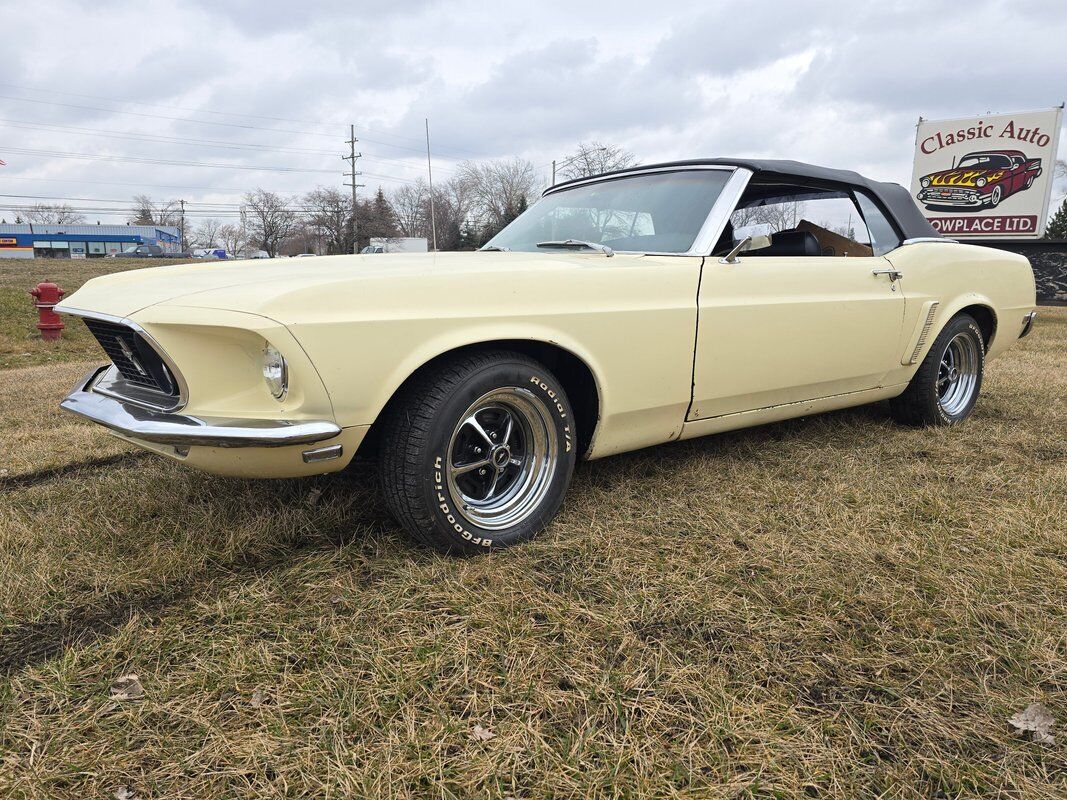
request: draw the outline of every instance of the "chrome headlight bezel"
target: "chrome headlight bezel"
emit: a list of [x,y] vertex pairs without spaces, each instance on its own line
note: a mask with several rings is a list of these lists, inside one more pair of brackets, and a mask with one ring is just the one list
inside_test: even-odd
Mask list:
[[275,399],[280,400],[284,399],[288,389],[289,379],[289,373],[287,361],[279,350],[267,342],[262,351],[261,371],[268,390]]
[[986,178],[980,177],[975,181],[975,185],[979,188],[982,188],[986,186],[988,182]]
[[931,180],[925,177],[921,179],[921,184],[922,188],[928,188],[931,184]]

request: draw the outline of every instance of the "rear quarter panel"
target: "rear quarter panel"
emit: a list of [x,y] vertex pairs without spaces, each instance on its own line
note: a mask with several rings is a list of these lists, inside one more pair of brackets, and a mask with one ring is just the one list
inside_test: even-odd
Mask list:
[[977,305],[988,307],[995,315],[996,329],[987,351],[987,358],[993,358],[1006,350],[1017,340],[1022,328],[1024,316],[1036,307],[1036,292],[1033,272],[1027,259],[1019,255],[985,247],[947,242],[925,242],[902,246],[885,256],[903,275],[900,284],[906,300],[904,325],[901,334],[900,350],[902,361],[910,356],[909,344],[917,340],[916,332],[925,322],[923,309],[930,300],[938,302],[932,329],[914,364],[904,365],[888,378],[889,382],[903,382],[910,380],[939,332],[950,319],[968,306]]

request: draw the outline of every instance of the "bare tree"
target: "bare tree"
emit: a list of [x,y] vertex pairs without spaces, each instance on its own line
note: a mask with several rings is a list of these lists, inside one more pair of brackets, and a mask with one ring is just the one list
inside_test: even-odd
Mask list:
[[221,242],[220,231],[223,226],[220,220],[213,218],[206,218],[196,227],[191,237],[191,247],[210,248],[219,246]]
[[517,157],[507,160],[479,163],[467,161],[460,165],[458,179],[462,185],[464,200],[469,203],[469,213],[473,214],[487,231],[494,233],[517,217],[537,196],[539,183],[534,165],[529,161]]
[[228,223],[220,226],[218,232],[218,239],[229,255],[234,256],[239,255],[245,248],[248,243],[248,234],[243,220],[238,223]]
[[158,204],[150,197],[144,194],[133,196],[133,207],[128,218],[130,223],[140,225],[176,226],[180,224],[181,218],[180,204],[173,200]]
[[420,177],[415,183],[402,186],[394,191],[391,196],[390,202],[394,212],[396,223],[400,235],[407,237],[424,236],[426,230],[429,226],[428,207],[428,187]]
[[310,226],[325,243],[327,252],[333,254],[352,253],[352,232],[350,224],[351,214],[351,195],[334,188],[319,187],[304,196],[303,204],[307,209],[307,221]]
[[242,209],[242,213],[247,215],[249,237],[272,257],[277,256],[281,244],[296,232],[298,225],[297,215],[290,207],[291,201],[276,194],[262,189],[257,189],[244,195]]
[[85,217],[66,204],[49,205],[45,204],[37,204],[22,210],[20,217],[29,223],[46,224],[81,224],[85,222]]
[[1063,177],[1067,177],[1067,161],[1062,159],[1058,159],[1055,164],[1055,173],[1054,173],[1057,178]]
[[778,232],[794,228],[804,213],[804,204],[800,201],[785,201],[768,204],[752,206],[736,209],[731,217],[731,221],[735,229],[761,224],[768,225],[771,232]]
[[616,145],[606,144],[598,141],[578,142],[576,152],[561,160],[562,165],[556,174],[557,181],[580,178],[626,168],[635,164],[637,160],[633,153]]

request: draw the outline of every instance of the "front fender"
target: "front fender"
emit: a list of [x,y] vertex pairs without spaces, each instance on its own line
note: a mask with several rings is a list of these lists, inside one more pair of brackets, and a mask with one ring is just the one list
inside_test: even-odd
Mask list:
[[[318,332],[294,325],[292,333],[315,354],[317,366],[334,404],[337,421],[343,426],[372,424],[388,402],[407,379],[419,369],[440,356],[464,347],[502,341],[517,340],[545,343],[565,350],[584,362],[593,375],[602,407],[610,402],[613,388],[605,378],[605,369],[596,356],[573,336],[544,323],[525,323],[519,326],[500,320],[473,321],[460,325],[454,320],[409,320],[388,324],[383,322],[351,323],[333,346],[326,344]],[[347,347],[346,342],[359,342],[357,347]],[[314,345],[309,345],[306,340],[314,336]],[[344,357],[339,352],[344,349],[350,350]]]

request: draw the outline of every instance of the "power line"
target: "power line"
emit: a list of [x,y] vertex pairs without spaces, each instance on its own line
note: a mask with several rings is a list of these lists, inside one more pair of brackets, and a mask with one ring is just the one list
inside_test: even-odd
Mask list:
[[[24,155],[76,159],[94,161],[112,161],[150,165],[239,170],[291,173],[337,174],[335,169],[318,169],[213,163],[207,163],[177,160],[144,158],[140,157],[56,151],[11,147],[0,147],[0,152],[13,153]],[[369,176],[387,180],[411,183],[418,182],[409,178],[376,173],[365,173]]]
[[[323,137],[333,139],[335,135],[317,132],[266,127],[228,122],[201,120],[189,118],[104,108],[96,106],[90,106],[6,95],[0,95],[0,99],[84,110],[149,118],[206,125],[211,125],[250,130],[258,130],[271,132]],[[365,141],[388,147],[422,153],[420,147],[396,144],[373,139],[365,139]]]
[[152,134],[130,131],[118,131],[103,129],[85,128],[40,122],[32,122],[0,118],[0,123],[12,128],[70,133],[136,141],[173,143],[236,149],[258,149],[271,151],[333,156],[333,151],[298,148],[279,147],[257,143],[229,143],[218,140],[210,140]]
[[[300,148],[279,147],[258,143],[229,143],[218,140],[210,140],[152,134],[130,131],[117,131],[105,129],[83,128],[52,123],[32,122],[0,118],[0,123],[17,129],[38,130],[53,132],[68,132],[82,135],[150,143],[161,143],[204,146],[228,149],[269,151],[287,153],[330,156],[335,156],[335,151]],[[369,160],[401,165],[408,168],[421,170],[421,166],[405,160],[376,156],[368,156]],[[455,172],[455,170],[438,167],[442,171]]]
[[252,130],[264,130],[281,133],[290,133],[300,135],[316,136],[335,139],[335,135],[318,132],[300,131],[264,127],[234,123],[199,120],[189,118],[104,108],[93,106],[63,103],[53,101],[4,95],[0,95],[0,99],[70,108],[81,110],[96,111],[165,120]]
[[[180,106],[148,103],[134,100],[125,100],[94,95],[68,92],[51,89],[44,89],[0,82],[0,86],[4,86],[21,91],[35,92],[41,94],[51,94],[110,102],[131,104],[151,108],[167,109],[214,115],[284,122],[292,122],[300,124],[310,124],[324,126],[334,126],[342,123],[289,118],[232,112],[225,112],[207,109],[198,109]],[[421,142],[421,137],[410,136],[379,131],[361,126],[355,126],[360,130],[391,138],[403,139],[415,142]],[[475,154],[468,151],[468,155],[475,156]],[[455,152],[465,152],[458,148]]]
[[257,171],[312,173],[323,173],[332,174],[336,170],[228,164],[222,163],[207,163],[178,160],[128,156],[44,150],[30,148],[0,147],[0,152],[13,153],[24,155],[99,161],[113,161],[153,165],[176,166]]

